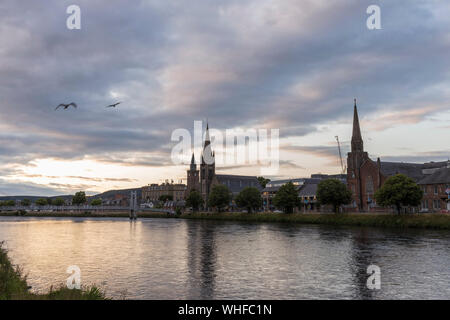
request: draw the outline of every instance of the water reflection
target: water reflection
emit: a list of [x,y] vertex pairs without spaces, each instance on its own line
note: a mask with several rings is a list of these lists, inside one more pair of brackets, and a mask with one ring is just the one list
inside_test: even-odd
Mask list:
[[214,296],[214,291],[216,272],[215,274],[216,258],[216,247],[215,230],[214,225],[208,224],[203,221],[200,222],[188,224],[188,244],[188,268],[190,276],[188,279],[190,294],[193,298],[197,296],[201,299],[209,299]]
[[[47,290],[50,285],[65,282],[67,265],[78,265],[82,271],[83,284],[94,283],[104,285],[109,295],[118,298],[126,291],[126,298],[147,299],[379,299],[450,298],[450,233],[435,231],[408,231],[320,226],[310,226],[203,221],[190,221],[174,219],[142,219],[135,221],[124,219],[56,219],[52,218],[38,219],[15,217],[0,217],[0,240],[7,240],[13,261],[23,266],[35,291]],[[371,263],[381,267],[381,290],[374,291],[367,288],[367,268]]]
[[355,232],[354,236],[352,237],[351,258],[349,261],[349,269],[351,269],[355,291],[355,299],[373,299],[376,292],[367,288],[367,280],[369,276],[367,273],[368,266],[373,264],[378,265],[374,260],[374,249],[368,237],[368,229],[362,229]]

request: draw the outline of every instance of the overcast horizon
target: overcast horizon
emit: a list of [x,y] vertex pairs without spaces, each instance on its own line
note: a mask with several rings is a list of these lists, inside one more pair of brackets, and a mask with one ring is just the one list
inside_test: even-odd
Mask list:
[[[0,10],[0,196],[24,195],[51,196],[83,191],[92,194],[114,189],[135,188],[169,179],[186,183],[187,165],[174,165],[171,160],[172,131],[181,127],[193,132],[195,120],[208,121],[210,128],[221,130],[240,128],[280,129],[280,171],[270,179],[308,177],[314,173],[341,173],[336,135],[340,139],[344,162],[350,145],[354,97],[357,101],[365,150],[373,160],[411,162],[446,161],[450,156],[450,56],[450,6],[439,0],[418,1],[314,0],[226,0],[164,1],[80,0],[75,3],[81,8],[81,30],[68,30],[66,9],[74,2],[64,0],[40,2],[1,0]],[[234,166],[217,166],[216,172],[224,174],[260,175],[259,165]],[[366,25],[368,5],[380,5],[382,30],[369,30]],[[79,107],[54,110],[59,104],[75,102]],[[105,107],[121,101],[114,109]]]

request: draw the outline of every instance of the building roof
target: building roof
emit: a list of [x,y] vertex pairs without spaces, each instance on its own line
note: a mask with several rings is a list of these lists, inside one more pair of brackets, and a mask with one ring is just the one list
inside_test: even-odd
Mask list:
[[294,179],[275,180],[274,180],[267,183],[266,186],[268,188],[278,188],[283,185],[289,182],[291,182],[295,185],[302,185],[305,181],[308,178],[296,178]]
[[230,175],[222,175],[216,174],[215,177],[217,178],[218,182],[228,187],[232,193],[239,193],[240,191],[246,187],[254,187],[261,191],[263,189],[262,188],[256,176],[252,176]]
[[414,163],[392,162],[387,162],[381,161],[381,171],[385,176],[391,176],[397,174],[403,174],[414,179],[416,181],[420,180],[425,176],[422,172],[423,164]]
[[[317,178],[300,178],[296,179],[291,179],[272,181],[273,185],[275,186],[270,186],[263,189],[262,191],[265,192],[277,192],[281,186],[291,181],[293,182],[296,189],[300,191],[304,189],[307,186],[314,185],[318,186],[317,185],[320,181],[325,179]],[[311,190],[311,187],[307,187],[307,190]],[[297,182],[297,184],[294,183]]]
[[418,182],[418,184],[441,184],[446,183],[450,184],[450,167],[445,167],[447,168],[442,168],[431,174],[427,176]]
[[448,159],[447,161],[443,161],[435,162],[434,161],[428,162],[423,164],[423,168],[425,169],[434,168],[441,168],[445,167],[450,164],[450,162]]
[[302,187],[299,192],[299,196],[315,196],[317,192],[318,183],[308,183],[303,186]]

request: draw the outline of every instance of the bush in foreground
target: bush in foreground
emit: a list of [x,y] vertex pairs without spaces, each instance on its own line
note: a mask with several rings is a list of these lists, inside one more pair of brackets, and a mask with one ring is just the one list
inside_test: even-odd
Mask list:
[[22,270],[18,267],[13,265],[9,259],[6,249],[3,248],[3,242],[0,242],[0,300],[106,300],[104,292],[95,286],[91,286],[80,289],[68,289],[67,287],[61,286],[55,289],[51,287],[48,293],[41,294],[37,294],[29,292],[29,287],[26,280],[26,276],[22,276]]

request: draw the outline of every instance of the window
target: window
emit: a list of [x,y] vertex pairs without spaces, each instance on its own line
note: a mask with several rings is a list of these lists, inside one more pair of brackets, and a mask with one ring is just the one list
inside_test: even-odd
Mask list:
[[440,201],[438,200],[433,200],[433,209],[440,209]]
[[373,194],[374,190],[373,180],[371,176],[369,176],[367,177],[366,186],[366,193],[369,194]]
[[434,194],[438,194],[438,187],[436,184],[434,187]]

